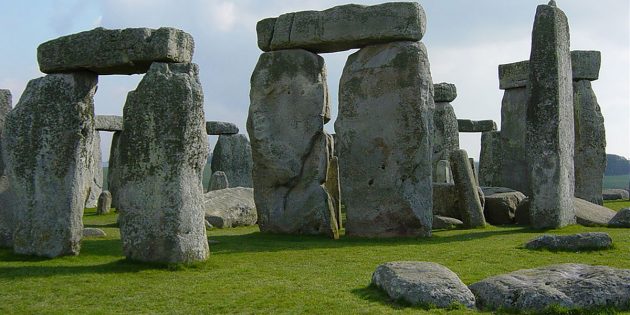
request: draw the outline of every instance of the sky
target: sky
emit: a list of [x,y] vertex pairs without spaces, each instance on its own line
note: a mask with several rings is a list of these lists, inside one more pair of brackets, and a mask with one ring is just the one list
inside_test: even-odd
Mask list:
[[[101,27],[112,29],[135,27],[175,27],[190,33],[195,39],[194,62],[198,64],[205,97],[204,109],[207,120],[229,121],[237,124],[244,135],[249,103],[249,80],[261,52],[256,45],[256,22],[264,18],[277,16],[284,13],[306,10],[322,10],[346,3],[377,4],[383,1],[361,0],[350,2],[338,0],[182,0],[178,1],[168,0],[31,0],[4,2],[0,14],[0,36],[3,40],[0,56],[0,89],[11,89],[15,106],[29,80],[43,76],[37,66],[36,49],[40,43],[62,36]],[[458,97],[452,104],[459,119],[493,119],[499,126],[502,91],[498,89],[497,65],[529,59],[531,32],[536,6],[547,2],[538,0],[425,0],[419,2],[425,10],[427,18],[427,32],[422,40],[428,48],[433,82],[449,82],[457,85]],[[572,50],[598,50],[602,52],[602,66],[599,80],[592,82],[605,120],[608,153],[630,157],[630,0],[556,0],[569,18]],[[121,116],[127,93],[136,87],[142,75],[100,76],[95,102],[95,114]],[[346,58],[352,51],[324,55],[328,72],[328,81],[334,118],[324,128],[332,133],[337,110],[338,83]],[[480,134],[460,134],[460,146],[477,160],[480,152]],[[103,152],[109,152],[111,133],[101,133]],[[209,138],[213,147],[217,136]]]

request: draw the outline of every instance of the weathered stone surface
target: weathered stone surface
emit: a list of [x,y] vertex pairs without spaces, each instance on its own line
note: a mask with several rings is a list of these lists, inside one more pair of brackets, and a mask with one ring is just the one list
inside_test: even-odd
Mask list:
[[131,74],[147,72],[153,62],[191,62],[194,49],[194,42],[192,36],[180,30],[169,28],[150,29],[146,28],[136,28],[109,30],[102,28],[96,28],[92,30],[61,37],[44,43],[38,47],[37,56],[40,70],[45,73],[71,72],[87,70],[100,74]]
[[506,90],[502,99],[501,118],[500,146],[501,150],[501,173],[498,181],[494,182],[493,185],[507,187],[523,192],[526,195],[531,195],[526,145],[527,137],[526,116],[527,112],[528,92],[528,88],[522,87]]
[[230,187],[230,183],[225,173],[221,171],[214,171],[210,179],[209,187],[208,191],[213,191],[218,190],[225,189]]
[[341,195],[339,173],[339,164],[337,156],[332,156],[329,162],[326,181],[326,188],[330,195],[335,211],[335,216],[337,224],[339,229],[343,229],[343,223],[341,207]]
[[[457,120],[453,107],[449,103],[439,102],[435,104],[435,109],[433,113],[434,128],[433,131],[433,147],[432,164],[435,169],[439,161],[444,160],[448,160],[451,152],[455,150],[459,149],[459,136]],[[437,181],[436,173],[434,171],[434,181]]]
[[229,188],[207,192],[204,196],[205,202],[205,218],[212,226],[220,228],[227,228],[241,226],[250,226],[256,224],[257,220],[257,215],[254,200],[254,192],[252,188],[237,187],[235,188]]
[[611,219],[615,216],[616,212],[610,209],[587,201],[576,197],[574,199],[574,203],[576,214],[576,220],[578,224],[585,226],[606,226]]
[[426,47],[420,42],[396,42],[388,44],[368,46],[349,56],[340,81],[339,102],[339,114],[334,126],[340,139],[337,148],[341,172],[342,198],[347,211],[346,235],[373,237],[413,236],[431,236],[432,216],[432,166],[431,160],[433,136],[433,87]]
[[99,132],[95,130],[93,137],[93,142],[92,151],[94,162],[92,165],[92,170],[93,176],[88,197],[84,206],[88,208],[93,208],[97,206],[98,199],[102,191],[103,181],[103,171],[102,162],[101,147],[100,136]]
[[440,160],[437,164],[434,171],[434,183],[442,183],[453,184],[454,182],[452,177],[452,173],[450,167],[450,162],[447,160]]
[[600,232],[586,232],[588,233],[583,233],[567,235],[557,235],[545,234],[535,238],[526,243],[525,247],[529,249],[544,249],[566,251],[570,251],[593,250],[610,248],[612,245],[612,239],[608,233]]
[[475,180],[472,169],[468,160],[467,151],[459,149],[451,153],[450,162],[452,169],[455,185],[459,198],[459,206],[461,210],[461,216],[466,228],[482,227],[486,224],[480,198],[477,190],[478,186]]
[[512,192],[505,192],[501,193],[485,194],[485,198],[484,215],[486,220],[491,224],[495,225],[514,224],[514,217],[518,206],[521,201],[527,197],[520,192],[514,191]]
[[234,124],[229,122],[213,121],[207,121],[205,127],[208,135],[224,135],[239,134],[239,128]]
[[516,88],[525,88],[529,80],[529,61],[521,61],[517,62],[508,64],[503,64],[498,66],[500,89],[505,90]]
[[489,195],[505,193],[509,193],[518,192],[515,190],[510,188],[504,187],[494,187],[482,186],[481,188],[484,194],[484,195],[488,196]]
[[123,125],[123,117],[114,115],[95,115],[95,129],[98,131],[109,131],[111,132],[122,131]]
[[629,199],[629,194],[627,190],[621,189],[603,189],[602,194],[603,201],[604,200],[625,200]]
[[413,305],[422,306],[431,306],[439,308],[447,308],[455,304],[471,308],[475,307],[475,298],[472,293],[453,271],[443,266],[432,262],[421,262],[402,261],[398,262],[389,262],[378,266],[372,276],[372,283],[386,292],[392,300],[403,300]]
[[253,187],[252,174],[253,163],[252,156],[251,146],[246,136],[241,134],[234,135],[220,135],[213,151],[211,166],[212,172],[220,171],[224,172],[231,187]]
[[630,270],[613,268],[604,266],[592,266],[580,264],[558,264],[534,269],[520,270],[507,274],[491,277],[468,286],[476,297],[477,307],[483,310],[514,310],[536,312],[543,312],[554,306],[559,306],[571,309],[608,308],[613,307],[623,310],[627,310],[630,303]]
[[613,218],[609,221],[608,226],[613,227],[630,228],[630,208],[624,208],[620,210],[619,210]]
[[571,64],[569,46],[569,28],[567,19],[563,11],[555,7],[547,5],[538,5],[532,35],[532,46],[530,58],[529,94],[526,118],[527,140],[526,144],[530,177],[531,201],[530,214],[532,226],[536,228],[556,228],[575,223],[575,214],[572,198],[574,194],[574,137],[573,94],[571,82]]
[[112,194],[108,191],[102,191],[98,199],[98,202],[96,212],[97,215],[101,215],[108,214],[111,208],[112,198]]
[[571,51],[572,71],[573,81],[586,80],[593,81],[598,79],[601,65],[601,53],[598,51]]
[[118,195],[118,189],[120,186],[120,178],[119,174],[120,166],[120,139],[121,131],[113,132],[112,140],[110,148],[110,153],[108,163],[108,175],[107,179],[108,185],[108,189],[112,196],[112,207],[117,209],[118,205],[117,199]]
[[[475,163],[474,158],[469,158],[469,163],[474,177],[475,183],[479,186],[479,181]],[[479,187],[478,187],[477,187],[479,191],[481,191]],[[483,206],[483,199],[482,201],[482,208]]]
[[497,129],[496,123],[492,120],[483,120],[477,121],[461,119],[457,119],[458,127],[458,132],[465,132],[476,133],[481,132],[496,131]]
[[258,214],[258,223],[261,231],[292,234],[323,234],[335,238],[339,236],[330,194],[323,185],[325,185],[332,138],[323,131],[324,116],[329,106],[324,59],[305,50],[286,50],[275,52],[263,53],[260,57],[251,79],[250,104],[247,128],[251,143],[253,160],[254,195]]
[[435,230],[438,229],[452,229],[456,228],[461,227],[463,226],[463,222],[460,220],[453,218],[436,215],[434,215],[433,218],[432,228]]
[[606,141],[604,119],[595,94],[592,89],[591,82],[586,80],[582,80],[573,83],[573,99],[575,131],[574,165],[575,173],[575,196],[597,204],[602,205],[603,203],[601,191],[604,173],[606,166]]
[[12,247],[12,242],[14,225],[13,220],[13,207],[11,203],[15,200],[10,195],[8,179],[5,173],[5,163],[2,154],[2,146],[1,146],[6,115],[12,108],[12,96],[10,90],[0,89],[0,247]]
[[502,163],[501,137],[501,132],[497,131],[490,131],[488,132],[483,132],[481,139],[481,146],[479,166],[479,184],[483,186],[493,186],[501,183]]
[[259,22],[257,28],[259,48],[264,51],[302,48],[314,52],[333,52],[365,47],[365,46],[397,41],[418,41],[422,39],[426,28],[426,17],[423,9],[418,3],[406,2],[396,2],[370,6],[365,6],[353,4],[338,6],[322,11],[306,11],[284,14],[275,19],[266,19]]
[[83,226],[82,221],[83,210],[92,180],[94,128],[93,123],[93,97],[96,90],[97,75],[89,73],[50,75],[30,81],[15,109],[7,113],[2,143],[7,172],[11,188],[15,194],[14,212],[15,226],[13,244],[15,253],[52,257],[64,255],[75,255],[79,253]]
[[446,217],[450,217],[460,219],[462,218],[461,212],[459,206],[459,198],[458,191],[454,183],[433,183],[432,195],[433,207],[433,214],[442,216]]
[[83,231],[82,238],[95,237],[106,237],[107,235],[102,229],[96,228],[84,228]]
[[444,83],[440,83],[434,84],[434,101],[436,104],[440,102],[444,102],[448,103],[454,101],[457,96],[457,90],[455,85],[450,83],[442,82]]
[[169,64],[155,62],[134,91],[129,92],[124,109],[124,126],[119,141],[119,185],[116,198],[124,256],[134,260],[167,263],[191,262],[205,260],[208,254],[208,246],[204,221],[202,174],[209,150],[205,128],[202,88],[198,78],[198,66],[190,63]]

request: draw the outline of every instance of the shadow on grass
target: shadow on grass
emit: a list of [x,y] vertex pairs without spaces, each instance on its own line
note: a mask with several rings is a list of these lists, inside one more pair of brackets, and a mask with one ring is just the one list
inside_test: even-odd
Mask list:
[[163,265],[157,265],[135,262],[125,259],[118,260],[103,264],[84,265],[72,266],[31,266],[9,267],[0,267],[0,279],[40,278],[69,275],[88,274],[109,274],[134,273],[150,269],[168,269]]

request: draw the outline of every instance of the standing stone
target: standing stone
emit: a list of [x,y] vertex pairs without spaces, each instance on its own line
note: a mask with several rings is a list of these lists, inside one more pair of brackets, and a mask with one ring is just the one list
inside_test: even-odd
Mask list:
[[573,203],[574,187],[574,134],[572,78],[571,62],[569,46],[569,28],[567,19],[563,11],[555,7],[547,5],[538,5],[532,35],[532,46],[530,60],[530,80],[528,106],[526,117],[527,125],[527,147],[530,176],[530,187],[532,191],[530,212],[532,227],[537,228],[557,228],[576,223]]
[[478,177],[479,179],[479,184],[483,186],[497,186],[501,183],[500,179],[502,170],[502,165],[501,138],[501,132],[497,131],[482,132],[481,142],[481,146]]
[[212,175],[210,179],[209,190],[207,191],[211,191],[225,189],[230,187],[230,184],[228,179],[225,173],[221,171],[217,171],[212,174]]
[[93,111],[93,97],[96,90],[97,76],[90,72],[50,75],[30,81],[15,109],[7,113],[2,143],[9,181],[16,198],[14,206],[15,222],[13,244],[15,253],[50,257],[79,254],[83,226],[82,221],[83,210],[92,180],[94,128]]
[[209,251],[204,222],[202,175],[209,149],[205,129],[202,88],[198,78],[198,65],[190,63],[167,64],[155,62],[134,91],[129,92],[124,109],[124,125],[118,144],[120,152],[118,173],[120,184],[117,192],[120,231],[124,255],[130,259],[142,261],[168,263],[187,263],[206,259]]
[[575,156],[574,160],[575,176],[575,196],[599,205],[603,205],[602,192],[603,175],[606,167],[606,143],[604,119],[595,95],[592,89],[591,82],[587,80],[582,80],[573,83],[574,102],[573,102],[575,117]]
[[437,164],[434,173],[434,183],[443,183],[452,184],[454,183],[450,166],[450,162],[447,160],[440,160]]
[[460,149],[451,153],[450,161],[451,165],[455,184],[459,198],[459,206],[462,212],[461,216],[465,228],[484,227],[486,223],[476,181],[465,150]]
[[263,53],[260,57],[251,78],[250,104],[247,129],[252,144],[254,194],[260,230],[266,232],[294,234],[323,234],[337,239],[338,232],[331,195],[325,187],[332,138],[323,131],[324,120],[329,106],[324,60],[319,56],[304,50],[285,50],[273,52]]
[[326,188],[332,198],[333,205],[335,210],[335,217],[338,225],[338,229],[342,229],[343,227],[341,205],[341,193],[340,189],[339,168],[338,156],[332,156],[330,159],[327,172]]
[[432,194],[433,94],[433,88],[428,57],[424,44],[417,42],[395,42],[387,44],[368,46],[349,56],[340,81],[339,102],[339,115],[335,125],[339,138],[338,151],[343,198],[347,214],[346,234],[354,236],[377,237],[416,236],[427,237],[431,235],[432,219]]
[[2,145],[3,133],[5,122],[5,118],[7,114],[12,108],[12,96],[10,90],[0,89],[0,247],[12,247],[13,229],[13,210],[11,194],[7,176],[5,170],[6,170],[4,160],[2,156]]
[[104,191],[99,195],[98,202],[96,212],[97,215],[101,215],[108,214],[110,210],[112,202],[112,196],[110,192],[108,191]]
[[450,152],[459,149],[459,139],[458,124],[454,109],[450,103],[456,98],[457,94],[455,85],[447,83],[434,84],[435,109],[433,115],[434,124],[433,137],[433,153],[432,157],[434,170],[433,181],[438,182],[438,176],[435,171],[437,171],[438,163],[443,160],[449,160]]
[[117,200],[118,194],[118,188],[120,187],[119,164],[120,166],[120,141],[121,131],[117,131],[113,133],[108,164],[108,175],[107,179],[108,185],[108,189],[112,196],[112,208],[118,208],[118,204]]
[[242,134],[234,135],[220,135],[213,151],[211,166],[212,172],[222,171],[226,175],[231,187],[253,187],[252,174],[253,162],[252,157],[251,146],[246,136]]
[[84,207],[91,208],[97,207],[98,199],[102,191],[103,181],[103,173],[102,160],[101,149],[100,136],[99,131],[94,130],[94,137],[92,152],[94,159],[93,168],[92,170],[93,174],[93,178],[90,187],[90,191],[87,199]]

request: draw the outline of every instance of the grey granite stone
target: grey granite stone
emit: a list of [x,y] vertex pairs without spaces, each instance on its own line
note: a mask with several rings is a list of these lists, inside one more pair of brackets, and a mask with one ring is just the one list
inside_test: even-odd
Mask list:
[[250,143],[246,136],[241,134],[234,135],[220,135],[218,140],[214,148],[212,157],[211,168],[213,172],[221,171],[224,172],[231,187],[253,187],[252,174],[253,163],[251,147]]
[[123,117],[114,115],[95,115],[95,129],[98,131],[107,131],[111,132],[122,131],[123,125]]
[[476,133],[483,132],[496,131],[497,129],[496,123],[492,120],[483,120],[477,121],[461,119],[458,119],[458,132],[467,132]]
[[239,128],[234,124],[229,122],[213,121],[207,121],[205,127],[206,125],[206,131],[208,135],[222,135],[239,134]]

